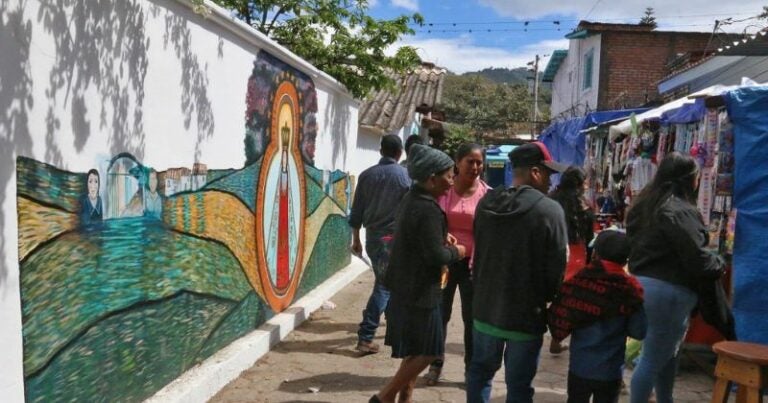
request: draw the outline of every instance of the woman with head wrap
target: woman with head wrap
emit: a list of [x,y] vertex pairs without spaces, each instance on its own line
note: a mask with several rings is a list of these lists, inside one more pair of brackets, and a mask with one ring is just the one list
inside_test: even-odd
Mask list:
[[385,340],[385,344],[392,347],[392,357],[403,359],[398,371],[382,390],[371,398],[369,402],[394,402],[399,393],[399,402],[410,402],[417,377],[429,364],[444,352],[442,319],[440,312],[442,267],[463,259],[467,253],[464,246],[455,244],[455,239],[449,239],[445,214],[435,200],[447,192],[453,184],[453,160],[442,151],[418,144],[413,146],[409,155],[408,172],[415,183],[400,203],[396,218],[394,238],[385,282],[391,293],[386,313],[388,322]]

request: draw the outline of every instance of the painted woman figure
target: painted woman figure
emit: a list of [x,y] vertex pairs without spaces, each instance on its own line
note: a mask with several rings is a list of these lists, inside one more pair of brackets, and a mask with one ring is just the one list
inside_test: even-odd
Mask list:
[[95,169],[90,169],[87,174],[87,194],[80,197],[80,211],[79,215],[81,224],[86,225],[101,222],[103,218],[102,201],[99,195],[100,181],[100,177],[98,171]]
[[148,190],[147,190],[144,202],[144,216],[160,219],[162,218],[162,197],[157,190],[158,184],[157,172],[153,169],[151,169],[148,175]]
[[286,125],[281,130],[281,168],[279,180],[278,195],[278,208],[279,212],[278,221],[277,268],[276,285],[278,289],[282,289],[288,286],[290,279],[290,275],[289,228],[289,212],[290,206],[289,199],[290,189],[289,185],[288,158],[289,143],[291,134],[290,128]]

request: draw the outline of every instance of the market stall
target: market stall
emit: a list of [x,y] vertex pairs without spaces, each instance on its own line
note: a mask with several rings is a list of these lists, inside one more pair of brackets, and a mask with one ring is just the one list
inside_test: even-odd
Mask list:
[[753,86],[728,91],[722,97],[732,126],[733,142],[733,190],[735,214],[735,239],[733,243],[733,311],[736,321],[736,332],[739,340],[764,344],[768,344],[768,295],[765,291],[768,287],[768,265],[766,265],[765,252],[768,248],[768,164],[768,86]]
[[[768,336],[767,305],[762,290],[752,278],[766,265],[759,265],[752,242],[768,243],[768,212],[763,216],[758,207],[765,206],[768,196],[767,185],[757,192],[758,184],[768,185],[768,164],[763,162],[768,151],[768,140],[758,134],[768,132],[768,116],[764,112],[768,103],[768,93],[759,91],[759,87],[729,87],[715,86],[635,116],[608,129],[608,151],[602,158],[589,148],[587,162],[596,166],[605,165],[609,174],[604,178],[598,177],[614,195],[621,198],[616,204],[622,207],[629,204],[653,177],[657,163],[669,152],[675,151],[692,155],[698,162],[701,172],[697,205],[709,230],[709,248],[729,261],[733,256],[734,270],[730,266],[723,281],[728,297],[732,299],[737,321],[737,337],[765,343]],[[697,344],[711,344],[723,338],[718,332],[698,318],[693,319],[686,342]],[[753,216],[744,219],[739,204],[752,209]],[[705,102],[705,98],[721,97],[729,102]],[[740,161],[750,168],[735,170]],[[753,224],[763,219],[766,225]],[[756,332],[753,322],[760,322]],[[742,222],[750,222],[741,230]],[[731,287],[731,271],[735,279]],[[766,164],[765,169],[759,169],[760,164]],[[744,100],[747,93],[751,101]]]
[[[554,159],[564,164],[579,166],[583,166],[587,155],[587,131],[605,123],[623,119],[631,115],[644,112],[647,108],[631,109],[591,112],[582,117],[577,117],[556,121],[544,130],[539,137],[539,141],[544,142]],[[553,177],[553,184],[558,184],[558,177]]]

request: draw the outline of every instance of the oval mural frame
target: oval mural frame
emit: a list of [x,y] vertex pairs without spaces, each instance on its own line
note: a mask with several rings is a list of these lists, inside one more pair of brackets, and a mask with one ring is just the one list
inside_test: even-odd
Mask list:
[[[272,98],[270,120],[270,141],[264,153],[259,174],[256,207],[256,244],[259,280],[265,300],[275,312],[279,312],[288,307],[294,298],[303,269],[306,193],[306,187],[304,167],[301,151],[302,117],[303,113],[301,102],[295,82],[288,76],[281,76],[274,94]],[[289,282],[285,288],[279,290],[272,281],[267,259],[267,241],[264,236],[266,188],[271,166],[274,158],[278,158],[281,150],[280,126],[280,117],[281,109],[286,103],[290,105],[292,113],[291,119],[293,128],[290,139],[289,152],[298,175],[299,207],[297,247],[296,256]]]

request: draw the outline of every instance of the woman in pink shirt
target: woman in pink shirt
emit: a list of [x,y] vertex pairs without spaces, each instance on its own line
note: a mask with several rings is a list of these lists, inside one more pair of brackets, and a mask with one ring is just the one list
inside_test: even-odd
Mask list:
[[[458,149],[455,156],[457,174],[454,179],[454,187],[437,200],[447,217],[448,229],[449,234],[456,238],[458,243],[466,247],[466,258],[454,264],[449,267],[448,280],[443,292],[443,299],[441,307],[444,330],[444,335],[451,315],[455,292],[458,287],[461,300],[462,318],[464,324],[465,364],[465,374],[471,360],[472,346],[472,298],[471,259],[474,242],[473,237],[473,225],[476,206],[490,188],[487,184],[480,179],[483,169],[483,148],[477,144],[463,144]],[[425,377],[428,385],[435,385],[439,380],[443,367],[444,357],[431,363],[429,371]]]

